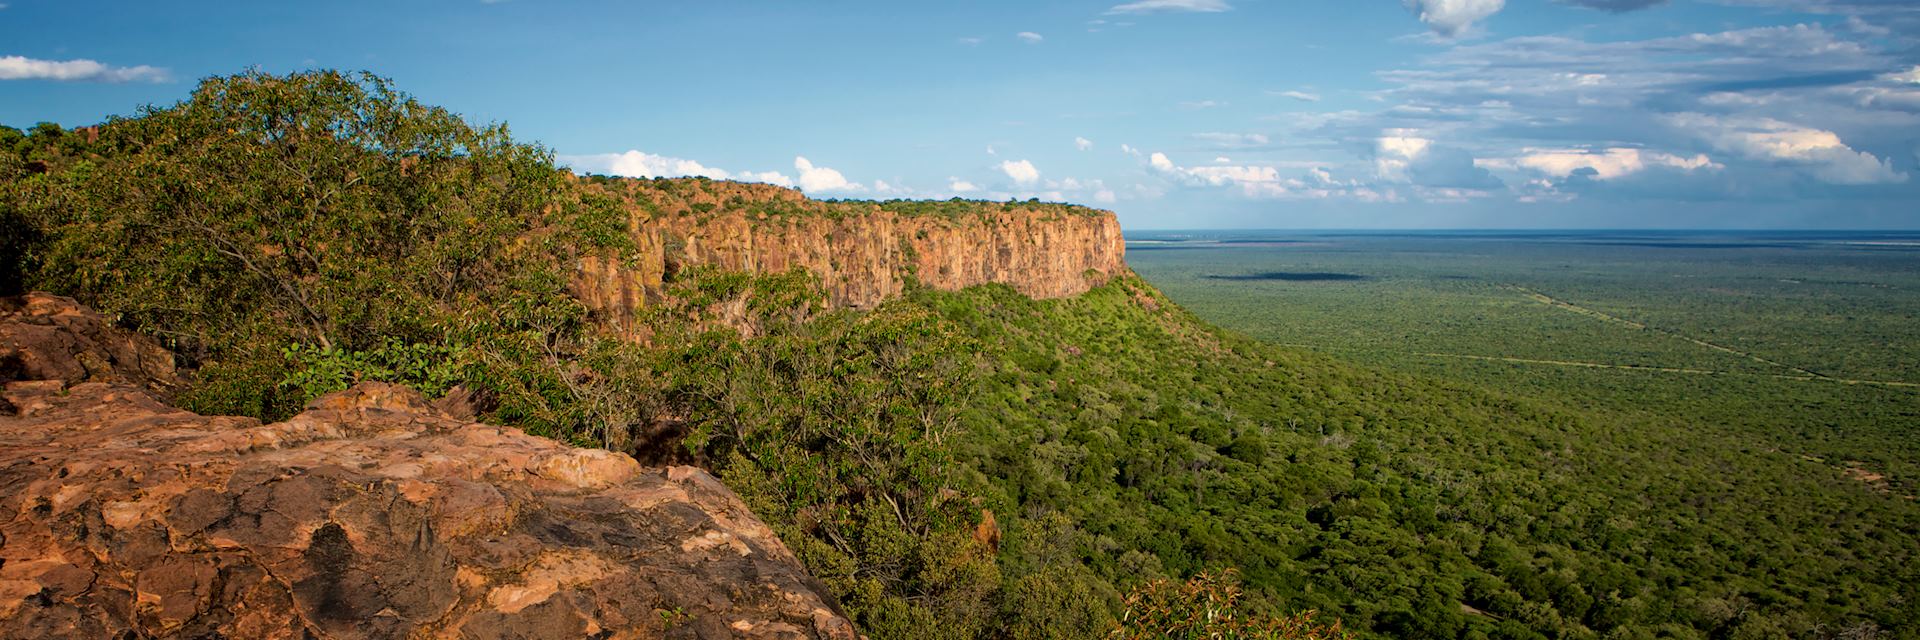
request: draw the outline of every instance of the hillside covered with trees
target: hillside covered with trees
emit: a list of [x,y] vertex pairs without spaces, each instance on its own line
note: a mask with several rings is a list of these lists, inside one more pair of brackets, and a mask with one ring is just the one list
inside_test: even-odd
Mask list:
[[[565,176],[547,150],[414,101],[377,78],[318,72],[283,77],[252,74],[206,80],[187,101],[85,130],[0,130],[0,222],[11,230],[0,249],[0,293],[36,288],[73,296],[176,350],[195,377],[177,401],[198,412],[282,418],[316,396],[367,380],[407,383],[433,396],[457,388],[488,398],[488,419],[568,442],[693,463],[712,470],[769,523],[869,636],[879,638],[1218,637],[1627,638],[1908,637],[1920,630],[1920,515],[1909,505],[1852,505],[1842,514],[1783,495],[1775,530],[1673,505],[1720,498],[1661,457],[1677,447],[1715,447],[1710,434],[1638,433],[1490,390],[1367,369],[1210,327],[1135,276],[1119,276],[1077,297],[1035,301],[1002,284],[947,291],[918,286],[869,310],[829,309],[817,278],[802,270],[757,275],[696,267],[671,274],[668,297],[644,315],[649,343],[603,332],[567,289],[580,259],[620,260],[634,252],[613,188]],[[992,206],[963,203],[862,205],[943,217]],[[1648,468],[1675,473],[1657,489],[1690,494],[1686,501],[1643,500]],[[720,307],[752,317],[749,323],[711,322]],[[616,181],[622,190],[675,189],[645,181]],[[776,213],[811,216],[810,204]]]

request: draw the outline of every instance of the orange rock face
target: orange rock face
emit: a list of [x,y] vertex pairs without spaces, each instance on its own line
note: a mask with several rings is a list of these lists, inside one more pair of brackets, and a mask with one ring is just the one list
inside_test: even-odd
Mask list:
[[928,203],[923,206],[810,200],[797,191],[766,185],[694,180],[629,180],[582,186],[610,192],[628,211],[630,232],[639,250],[636,258],[620,265],[592,258],[584,262],[574,287],[578,297],[596,312],[617,322],[632,310],[658,301],[664,282],[679,270],[706,264],[734,272],[773,273],[801,267],[819,277],[834,307],[869,308],[901,293],[910,280],[942,290],[999,282],[1037,299],[1073,296],[1126,271],[1122,234],[1111,212],[1052,204]]
[[582,449],[445,414],[406,388],[369,383],[319,399],[292,420],[265,425],[248,418],[202,416],[166,406],[145,385],[157,346],[113,328],[66,299],[37,295],[33,301],[0,300],[0,354],[27,365],[8,368],[0,419],[0,637],[15,638],[452,638],[855,637],[851,625],[772,532],[710,474],[688,467],[648,468],[621,454]]

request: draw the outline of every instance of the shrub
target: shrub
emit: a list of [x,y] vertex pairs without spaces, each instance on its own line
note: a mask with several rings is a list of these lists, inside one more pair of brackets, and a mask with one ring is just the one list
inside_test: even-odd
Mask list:
[[1242,609],[1240,601],[1242,595],[1236,571],[1201,573],[1183,583],[1166,580],[1154,580],[1143,584],[1128,595],[1125,610],[1118,625],[1108,637],[1118,640],[1179,639],[1238,640],[1327,640],[1352,638],[1337,622],[1325,624],[1315,621],[1316,611],[1307,611],[1287,616],[1269,616],[1250,613]]

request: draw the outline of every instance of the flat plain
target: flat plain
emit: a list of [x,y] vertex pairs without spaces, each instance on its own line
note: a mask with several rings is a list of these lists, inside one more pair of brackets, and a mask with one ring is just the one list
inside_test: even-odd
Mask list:
[[1176,301],[1209,321],[1272,343],[1325,352],[1351,361],[1488,388],[1609,416],[1647,428],[1711,429],[1733,435],[1753,447],[1817,459],[1890,493],[1915,494],[1920,453],[1912,436],[1920,426],[1920,235],[1892,233],[1532,232],[1512,233],[1152,232],[1130,234],[1129,263]]

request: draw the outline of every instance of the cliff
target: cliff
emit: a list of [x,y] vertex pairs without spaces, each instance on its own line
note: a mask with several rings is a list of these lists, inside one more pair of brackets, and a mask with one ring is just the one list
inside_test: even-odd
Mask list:
[[629,232],[638,248],[637,258],[620,264],[594,258],[585,261],[573,286],[580,300],[607,320],[623,326],[634,310],[659,302],[664,284],[682,269],[708,265],[731,271],[772,273],[801,267],[819,278],[833,307],[869,308],[901,293],[910,280],[945,291],[987,283],[1004,283],[1034,299],[1073,296],[1126,271],[1123,238],[1113,213],[1075,206],[1039,203],[818,201],[793,190],[770,185],[690,179],[637,180],[586,178],[575,182],[583,189],[610,197],[628,212]]
[[711,475],[689,467],[647,468],[620,454],[582,449],[465,419],[456,403],[431,404],[405,388],[370,383],[318,399],[292,420],[264,425],[250,418],[201,416],[164,405],[155,395],[175,386],[169,355],[149,340],[119,330],[66,298],[35,294],[0,301],[0,514],[0,628],[7,637],[57,638],[718,637],[855,637],[851,626],[771,531]]

